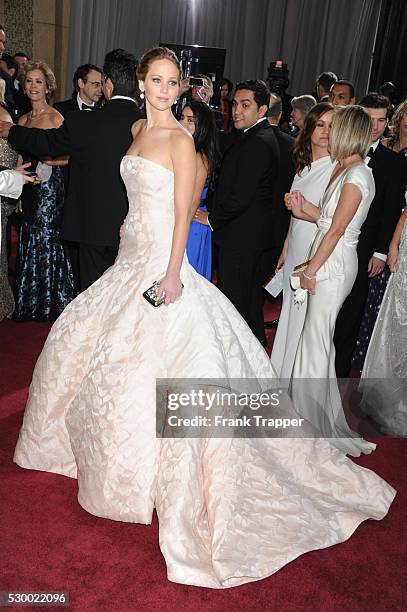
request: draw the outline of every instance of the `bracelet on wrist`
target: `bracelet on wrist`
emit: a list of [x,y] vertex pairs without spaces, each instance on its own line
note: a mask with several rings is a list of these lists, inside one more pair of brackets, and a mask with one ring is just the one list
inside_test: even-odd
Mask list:
[[315,280],[317,276],[316,274],[314,275],[307,275],[305,271],[304,270],[303,275],[307,280]]

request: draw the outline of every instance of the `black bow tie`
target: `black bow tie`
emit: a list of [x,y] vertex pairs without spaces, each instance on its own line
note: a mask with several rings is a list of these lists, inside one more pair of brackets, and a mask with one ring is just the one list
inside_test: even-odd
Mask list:
[[82,103],[81,111],[82,110],[93,110],[93,106],[85,105],[87,104]]
[[373,146],[372,148],[371,146],[367,154],[367,157],[371,158],[373,156],[374,152]]

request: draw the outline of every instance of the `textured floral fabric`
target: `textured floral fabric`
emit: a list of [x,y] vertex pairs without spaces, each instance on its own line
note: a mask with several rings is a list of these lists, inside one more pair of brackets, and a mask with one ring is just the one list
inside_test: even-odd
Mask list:
[[125,156],[122,162],[122,175],[127,187],[130,206],[116,263],[93,285],[72,302],[54,325],[35,368],[24,420],[14,458],[21,467],[59,473],[78,479],[78,502],[91,514],[116,520],[149,524],[155,507],[160,525],[159,543],[167,565],[168,579],[179,583],[216,588],[230,587],[266,577],[303,553],[346,540],[365,518],[381,519],[386,513],[396,492],[376,474],[353,463],[327,441],[319,439],[157,439],[155,433],[155,378],[160,377],[175,378],[274,378],[274,373],[266,353],[228,299],[190,266],[185,258],[180,275],[185,288],[180,299],[168,307],[154,308],[142,298],[142,292],[164,275],[169,258],[174,220],[172,172],[141,157]]
[[401,237],[399,249],[399,268],[391,274],[374,329],[366,357],[361,379],[360,388],[363,392],[362,405],[364,411],[380,424],[383,431],[389,435],[396,436],[407,436],[407,222],[405,222]]
[[362,370],[373,331],[390,275],[387,265],[382,272],[370,281],[368,295],[356,345],[352,357],[352,367]]
[[75,296],[72,268],[63,245],[59,239],[59,233],[64,197],[64,185],[61,167],[53,167],[50,179],[36,186],[25,186],[22,197],[23,219],[20,236],[16,275],[16,302],[15,317],[19,320],[54,321]]

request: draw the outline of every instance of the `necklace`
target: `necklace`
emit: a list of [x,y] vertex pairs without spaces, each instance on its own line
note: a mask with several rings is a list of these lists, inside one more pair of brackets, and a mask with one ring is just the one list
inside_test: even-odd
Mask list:
[[31,110],[30,115],[30,119],[32,119],[46,110],[46,108],[41,108],[41,109],[37,111],[35,115],[33,115],[33,110]]

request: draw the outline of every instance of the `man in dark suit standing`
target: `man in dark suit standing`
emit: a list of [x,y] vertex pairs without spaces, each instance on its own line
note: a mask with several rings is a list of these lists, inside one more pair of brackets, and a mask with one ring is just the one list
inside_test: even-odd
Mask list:
[[76,110],[95,110],[99,104],[102,98],[103,76],[102,70],[93,64],[86,64],[78,67],[75,72],[73,78],[73,82],[74,90],[71,98],[55,103],[54,106],[65,118],[68,112]]
[[135,101],[136,91],[136,57],[120,48],[107,54],[103,68],[104,78],[103,90],[108,104],[91,112],[72,112],[67,114],[64,123],[57,129],[44,130],[12,125],[0,121],[0,135],[9,137],[10,142],[17,150],[30,152],[39,157],[49,156],[54,157],[65,154],[70,155],[70,176],[68,197],[65,202],[61,232],[62,239],[80,243],[80,287],[82,291],[94,282],[113,264],[117,254],[119,241],[119,231],[128,210],[128,203],[125,187],[120,175],[120,162],[132,142],[131,125],[141,117]]
[[277,179],[275,185],[275,203],[276,209],[275,214],[280,217],[280,221],[281,235],[276,235],[276,242],[275,247],[279,248],[277,242],[279,238],[282,250],[285,238],[288,228],[291,216],[284,203],[284,195],[289,192],[295,175],[295,168],[293,156],[294,138],[280,129],[279,125],[282,115],[282,98],[277,94],[271,92],[270,99],[270,105],[267,114],[267,118],[269,123],[273,129],[276,137],[279,149],[279,170]]
[[277,209],[274,198],[279,166],[279,149],[275,134],[266,117],[269,104],[270,93],[265,82],[254,80],[238,84],[234,95],[232,111],[234,125],[241,135],[224,155],[212,208],[207,218],[197,210],[197,220],[210,223],[214,239],[219,248],[219,261],[218,265],[219,287],[235,306],[261,342],[265,342],[263,318],[262,257],[265,252],[273,249],[275,263],[280,253],[279,248],[281,230],[278,223],[274,222]]
[[404,194],[407,175],[407,164],[405,159],[381,144],[380,138],[386,128],[389,103],[387,98],[379,94],[370,93],[359,102],[371,116],[373,125],[372,142],[368,164],[372,170],[375,183],[376,192],[365,221],[361,228],[357,249],[358,259],[358,273],[351,292],[345,301],[338,315],[335,329],[334,342],[336,350],[336,373],[338,377],[348,377],[350,372],[352,356],[357,340],[368,293],[370,280],[382,272],[386,262],[389,245],[404,203]]
[[[92,111],[98,108],[101,99],[103,95],[102,91],[103,85],[103,73],[101,69],[92,64],[86,64],[78,67],[75,72],[73,78],[73,85],[74,89],[71,98],[54,103],[54,107],[65,119],[68,113],[75,111]],[[81,287],[80,276],[79,251],[79,243],[70,241],[64,241],[72,267],[76,292],[79,292]],[[70,165],[68,164],[62,168],[66,197],[69,192]]]

